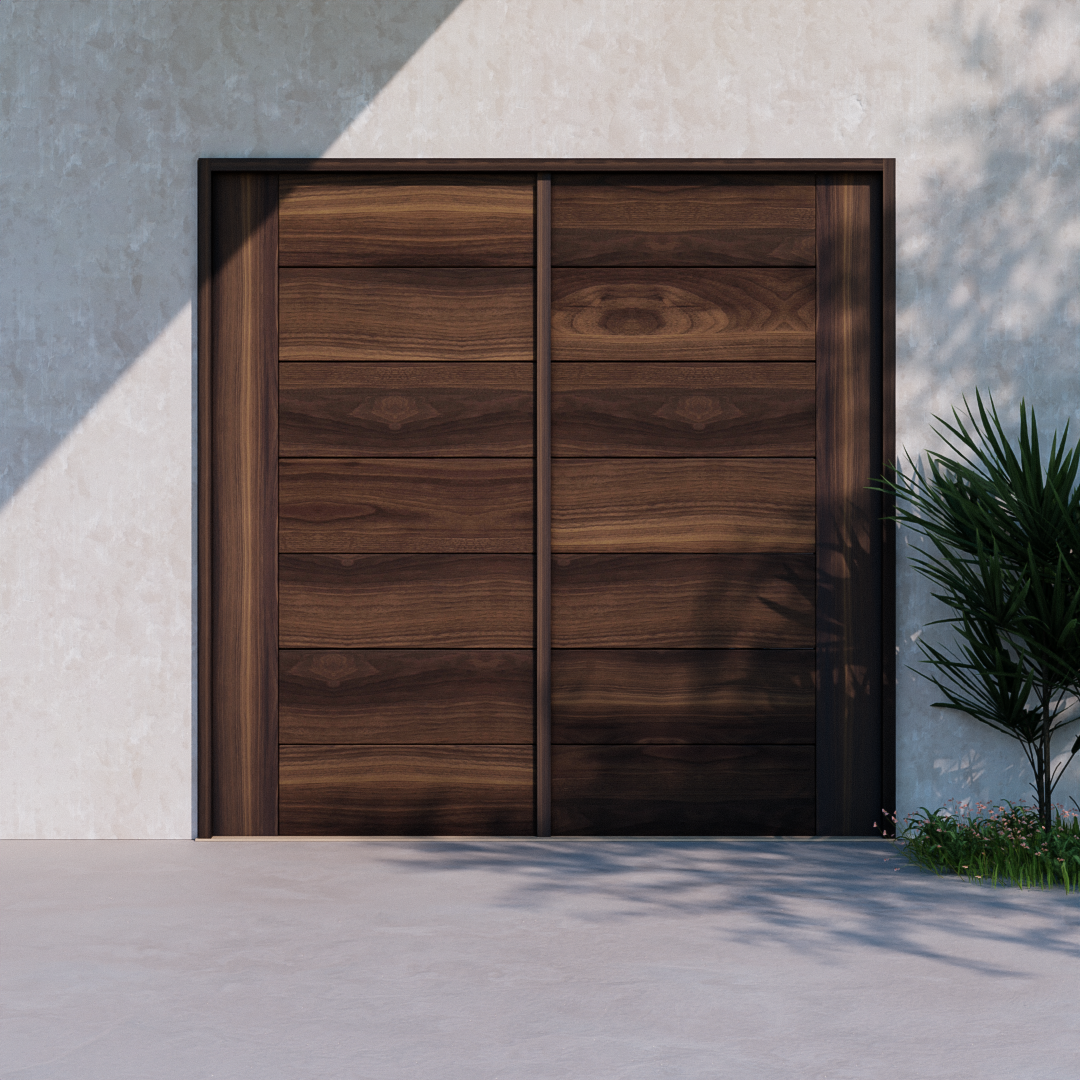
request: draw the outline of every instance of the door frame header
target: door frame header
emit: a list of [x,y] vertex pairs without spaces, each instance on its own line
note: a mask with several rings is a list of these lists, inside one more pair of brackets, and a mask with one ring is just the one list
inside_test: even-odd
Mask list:
[[544,172],[649,171],[668,172],[691,171],[864,172],[892,173],[895,169],[895,158],[695,158],[665,159],[575,158],[569,159],[477,158],[403,158],[200,158],[199,169],[210,171],[286,172],[319,171],[350,172],[457,171]]

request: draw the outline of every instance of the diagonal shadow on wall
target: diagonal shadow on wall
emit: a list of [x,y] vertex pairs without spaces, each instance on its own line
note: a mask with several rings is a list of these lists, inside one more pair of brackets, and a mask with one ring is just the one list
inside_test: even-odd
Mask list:
[[458,6],[462,0],[413,0],[409,3],[236,0],[185,0],[181,3],[117,4],[92,0],[83,4],[24,3],[0,9],[0,63],[5,74],[0,91],[0,143],[5,146],[0,205],[6,206],[0,252],[5,274],[0,290],[0,325],[4,339],[0,370],[0,505],[5,504],[196,295],[196,159],[200,157],[313,157],[322,156]]

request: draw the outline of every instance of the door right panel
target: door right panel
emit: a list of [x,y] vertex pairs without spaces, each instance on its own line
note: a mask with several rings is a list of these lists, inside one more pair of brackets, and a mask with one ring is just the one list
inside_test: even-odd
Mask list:
[[555,834],[660,835],[812,834],[815,830],[816,302],[814,176],[795,174],[622,174],[555,176],[552,203],[552,824]]

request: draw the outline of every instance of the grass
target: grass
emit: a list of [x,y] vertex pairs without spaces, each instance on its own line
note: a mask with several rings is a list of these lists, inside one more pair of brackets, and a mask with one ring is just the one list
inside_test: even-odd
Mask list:
[[936,873],[951,872],[972,881],[1046,888],[1060,884],[1069,892],[1080,889],[1080,814],[1058,807],[1050,829],[1045,831],[1036,808],[1022,804],[1008,803],[994,807],[978,804],[974,815],[942,808],[932,812],[925,809],[907,819],[904,828],[897,833],[905,853],[911,861]]

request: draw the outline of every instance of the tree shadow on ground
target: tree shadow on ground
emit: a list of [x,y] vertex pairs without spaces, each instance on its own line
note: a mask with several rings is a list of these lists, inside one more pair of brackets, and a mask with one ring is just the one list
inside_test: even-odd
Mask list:
[[[556,908],[589,922],[635,921],[653,918],[716,916],[710,926],[721,939],[765,946],[781,944],[793,952],[827,961],[830,954],[852,949],[917,956],[987,975],[1014,976],[1018,973],[994,962],[994,950],[1003,945],[1023,946],[1037,954],[1080,957],[1080,902],[1060,888],[1046,891],[984,885],[932,874],[909,863],[895,845],[887,842],[787,841],[561,841],[557,839],[532,842],[481,841],[397,846],[379,856],[399,869],[417,874],[496,873],[506,881],[500,904],[529,910]],[[955,941],[986,946],[984,955],[976,959],[949,951]]]

